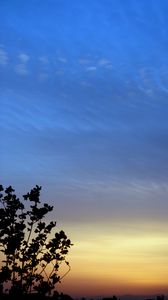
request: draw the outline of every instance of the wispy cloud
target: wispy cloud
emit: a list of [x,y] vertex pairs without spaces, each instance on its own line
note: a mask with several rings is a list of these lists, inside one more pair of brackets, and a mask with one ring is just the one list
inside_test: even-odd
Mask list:
[[84,65],[91,63],[90,62],[90,60],[88,59],[82,58],[78,60],[78,63]]
[[27,75],[28,73],[28,71],[25,64],[21,63],[23,64],[19,64],[15,66],[15,70],[17,74],[22,75]]
[[23,64],[28,62],[30,58],[30,56],[24,53],[20,53],[22,54],[18,54],[20,55],[18,56],[21,62],[22,64],[23,62]]
[[90,83],[86,81],[81,81],[81,85],[85,87],[91,87],[92,86],[91,83]]
[[47,56],[42,56],[37,59],[41,62],[41,63],[45,65],[49,64],[49,60]]
[[63,69],[58,69],[60,70],[56,70],[55,74],[58,75],[64,75],[64,73],[65,73]]
[[27,75],[28,73],[27,67],[27,63],[30,59],[30,56],[24,53],[20,53],[18,56],[18,57],[20,61],[20,63],[15,66],[15,70],[17,74],[22,75]]
[[6,65],[8,62],[8,57],[7,53],[4,49],[0,48],[0,64],[2,65]]
[[67,59],[64,57],[58,57],[57,60],[63,63],[67,63]]
[[46,81],[44,80],[48,79],[49,75],[46,73],[40,73],[38,76],[38,80],[41,81]]
[[102,66],[111,65],[111,61],[107,59],[103,58],[104,59],[100,59],[98,62],[99,65]]
[[87,66],[86,71],[96,71],[97,69],[97,67],[93,66],[89,66],[91,67],[88,67]]

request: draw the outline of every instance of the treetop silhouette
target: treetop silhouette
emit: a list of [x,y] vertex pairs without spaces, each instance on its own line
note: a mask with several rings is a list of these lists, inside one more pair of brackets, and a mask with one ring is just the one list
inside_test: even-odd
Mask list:
[[[57,232],[53,231],[56,227],[56,222],[52,221],[47,224],[44,220],[46,215],[53,210],[53,206],[48,205],[47,203],[41,204],[40,199],[40,195],[41,187],[37,185],[29,192],[25,195],[23,195],[23,202],[14,194],[15,190],[10,186],[5,189],[0,184],[0,250],[2,253],[2,265],[0,271],[0,279],[1,293],[8,293],[14,295],[26,295],[35,292],[42,295],[51,294],[55,287],[56,283],[60,282],[63,277],[70,271],[70,267],[69,262],[65,259],[70,247],[73,245],[66,235],[63,230]],[[68,269],[66,273],[61,277],[58,273],[60,266],[63,262],[67,265]],[[24,201],[26,201],[25,206]]]

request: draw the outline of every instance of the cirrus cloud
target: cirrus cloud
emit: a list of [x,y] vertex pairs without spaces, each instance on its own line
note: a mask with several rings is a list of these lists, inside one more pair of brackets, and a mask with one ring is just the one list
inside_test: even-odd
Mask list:
[[4,49],[0,48],[0,65],[6,65],[8,62],[8,54],[7,53]]
[[24,53],[20,53],[22,54],[18,54],[20,55],[18,56],[21,62],[23,63],[27,63],[28,62],[30,58],[29,55],[28,55]]

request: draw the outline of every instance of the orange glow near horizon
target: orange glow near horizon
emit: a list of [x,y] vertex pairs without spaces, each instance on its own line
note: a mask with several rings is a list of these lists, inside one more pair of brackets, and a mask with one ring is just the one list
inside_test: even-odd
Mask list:
[[167,293],[168,289],[168,236],[166,233],[165,226],[158,231],[151,230],[150,225],[146,231],[144,225],[141,231],[136,232],[135,230],[118,228],[106,230],[104,225],[102,229],[93,229],[87,225],[77,229],[73,228],[69,229],[74,245],[70,252],[69,259],[72,269],[69,275],[64,279],[58,289],[73,296],[88,296],[111,295],[116,294],[120,295],[125,294],[144,294]]
[[[90,224],[77,226],[73,224],[66,224],[63,228],[74,245],[71,249],[67,259],[70,263],[71,267],[71,271],[67,276],[62,279],[61,283],[56,286],[57,290],[73,297],[89,297],[100,296],[98,297],[117,295],[143,295],[168,294],[168,225],[164,224],[144,224],[128,225],[107,224]],[[62,265],[60,271],[62,275],[67,271],[67,267]]]

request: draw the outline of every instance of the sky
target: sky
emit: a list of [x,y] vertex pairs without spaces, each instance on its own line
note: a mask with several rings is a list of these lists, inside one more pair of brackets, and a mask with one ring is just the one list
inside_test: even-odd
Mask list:
[[54,205],[54,211],[51,216],[57,220],[58,226],[66,232],[74,244],[70,251],[69,258],[72,270],[62,281],[59,290],[74,296],[93,296],[107,295],[168,293],[168,199],[168,54],[168,2],[163,0],[30,0],[0,0],[0,100],[1,114],[0,118],[1,144],[0,152],[1,182],[4,186],[12,185],[18,195],[22,195],[37,184],[42,186],[42,199]]

